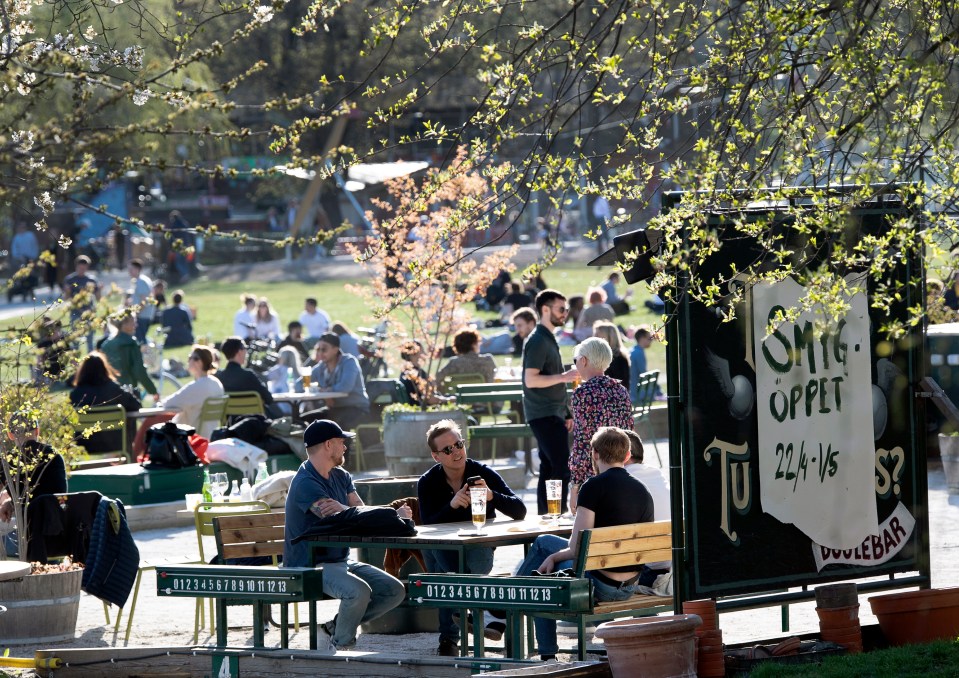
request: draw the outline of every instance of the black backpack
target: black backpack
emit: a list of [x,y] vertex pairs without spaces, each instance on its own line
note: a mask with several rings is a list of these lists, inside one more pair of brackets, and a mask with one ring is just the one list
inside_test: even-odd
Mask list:
[[148,468],[172,468],[177,469],[197,465],[199,461],[189,442],[189,437],[196,432],[195,428],[169,421],[151,426],[148,430],[146,438],[148,460],[143,465]]

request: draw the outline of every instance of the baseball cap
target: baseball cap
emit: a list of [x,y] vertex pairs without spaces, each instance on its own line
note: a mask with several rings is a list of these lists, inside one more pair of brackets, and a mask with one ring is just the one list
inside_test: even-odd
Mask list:
[[304,447],[309,448],[335,438],[345,438],[349,439],[355,437],[355,433],[343,431],[339,425],[334,421],[321,419],[313,422],[308,426],[304,432]]

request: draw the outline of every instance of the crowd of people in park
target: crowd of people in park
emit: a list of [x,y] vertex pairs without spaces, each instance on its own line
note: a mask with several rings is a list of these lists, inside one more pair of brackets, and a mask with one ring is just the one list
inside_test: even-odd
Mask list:
[[[360,362],[364,355],[360,339],[343,323],[334,321],[314,297],[306,298],[300,316],[284,325],[268,299],[244,293],[233,318],[232,333],[215,346],[196,343],[191,325],[197,312],[185,303],[182,290],[173,291],[168,305],[166,285],[145,275],[142,261],[128,261],[129,284],[123,310],[113,314],[108,332],[75,331],[89,321],[103,292],[87,258],[81,254],[63,284],[71,333],[87,350],[74,374],[69,374],[56,353],[65,340],[61,321],[46,318],[38,344],[42,352],[37,374],[69,381],[69,400],[76,408],[120,404],[127,413],[141,409],[147,396],[167,412],[146,418],[126,443],[142,459],[149,426],[169,420],[197,429],[197,434],[208,439],[218,422],[202,421],[201,413],[207,400],[232,393],[256,391],[270,419],[290,413],[273,395],[291,388],[335,392],[341,397],[318,399],[296,415],[306,426],[303,440],[307,458],[291,481],[286,508],[286,565],[324,565],[324,592],[341,601],[338,615],[320,626],[321,646],[334,653],[355,643],[358,626],[387,612],[403,600],[403,583],[373,565],[352,561],[345,549],[330,549],[315,561],[296,538],[321,521],[363,504],[343,463],[355,428],[371,419],[373,409]],[[617,317],[630,312],[629,293],[618,295],[619,274],[581,295],[568,297],[537,278],[528,285],[500,276],[482,300],[512,329],[485,336],[472,327],[461,327],[453,336],[452,353],[434,377],[426,372],[424,344],[412,338],[402,346],[399,381],[410,403],[434,404],[453,399],[440,385],[465,373],[493,382],[497,368],[493,353],[521,356],[522,414],[535,439],[540,469],[536,489],[537,512],[548,513],[547,481],[562,482],[561,511],[574,517],[571,538],[539,538],[517,570],[520,575],[563,569],[574,556],[579,533],[593,527],[648,521],[668,514],[668,487],[661,473],[647,468],[632,472],[630,459],[642,468],[642,442],[633,430],[634,387],[647,365],[645,352],[655,337],[649,326],[621,329]],[[485,489],[488,515],[523,519],[526,507],[495,469],[469,457],[462,429],[448,419],[432,426],[424,442],[435,464],[419,480],[418,505],[396,507],[398,518],[431,524],[470,520],[470,490]],[[170,395],[161,394],[144,360],[142,348],[155,324],[166,328],[166,346],[192,346],[185,369],[192,379]],[[630,594],[669,567],[663,566],[592,571],[596,600],[614,600]],[[450,611],[440,610],[438,655],[458,655],[458,623]],[[557,653],[555,623],[536,619],[539,655],[548,660]],[[262,343],[278,356],[272,374],[251,369],[249,355]],[[473,549],[465,561],[466,573],[489,574],[493,550]],[[428,551],[424,560],[430,572],[456,570],[450,551]],[[117,432],[105,431],[84,440],[90,452],[117,448]],[[491,610],[481,622],[487,638],[501,638],[505,629],[503,614]],[[559,346],[573,344],[573,366],[564,365]],[[9,513],[10,496],[0,496],[0,521]]]

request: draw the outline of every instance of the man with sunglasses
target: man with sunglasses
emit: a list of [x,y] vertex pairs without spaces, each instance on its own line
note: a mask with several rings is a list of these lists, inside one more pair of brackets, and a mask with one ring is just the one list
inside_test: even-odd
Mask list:
[[[527,508],[496,471],[484,464],[468,458],[466,444],[459,426],[453,420],[441,420],[431,426],[427,433],[427,444],[437,464],[421,476],[418,483],[418,494],[421,523],[428,524],[471,521],[470,487],[486,487],[487,499],[487,520],[493,520],[497,510],[513,519],[524,519]],[[440,643],[437,653],[442,656],[456,656],[458,652],[457,640],[459,635],[451,609],[439,608]],[[423,554],[429,572],[450,572],[457,570],[457,556],[453,551],[427,550]],[[473,574],[489,574],[493,563],[493,548],[467,550],[465,564],[466,572]],[[484,636],[492,641],[501,639],[506,624],[491,617],[485,627]]]
[[562,512],[567,511],[567,497],[570,475],[568,464],[570,453],[568,435],[573,423],[567,400],[566,384],[575,380],[579,374],[575,368],[564,371],[555,331],[565,325],[569,309],[566,297],[555,289],[547,289],[537,294],[535,307],[540,316],[540,322],[526,340],[523,347],[523,405],[526,420],[537,442],[540,465],[537,492],[537,506],[539,515],[547,513],[546,480],[555,479],[562,480]]

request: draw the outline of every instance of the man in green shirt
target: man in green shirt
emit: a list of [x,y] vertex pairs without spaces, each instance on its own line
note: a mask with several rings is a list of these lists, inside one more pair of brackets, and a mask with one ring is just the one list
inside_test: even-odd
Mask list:
[[136,390],[139,384],[157,400],[159,396],[158,392],[144,365],[140,346],[134,336],[137,325],[137,320],[135,315],[131,313],[120,320],[116,336],[104,342],[100,350],[106,355],[112,367],[119,372],[118,382],[122,385],[130,385]]
[[578,374],[576,369],[564,371],[558,344],[555,337],[555,329],[564,326],[569,309],[565,296],[553,289],[547,289],[537,294],[535,307],[540,316],[540,322],[526,340],[523,349],[523,406],[526,419],[537,441],[540,465],[537,495],[538,513],[547,513],[546,480],[559,479],[563,481],[562,500],[562,512],[567,511],[567,497],[570,474],[568,464],[570,451],[568,433],[572,428],[572,418],[567,405],[566,383],[574,381]]

